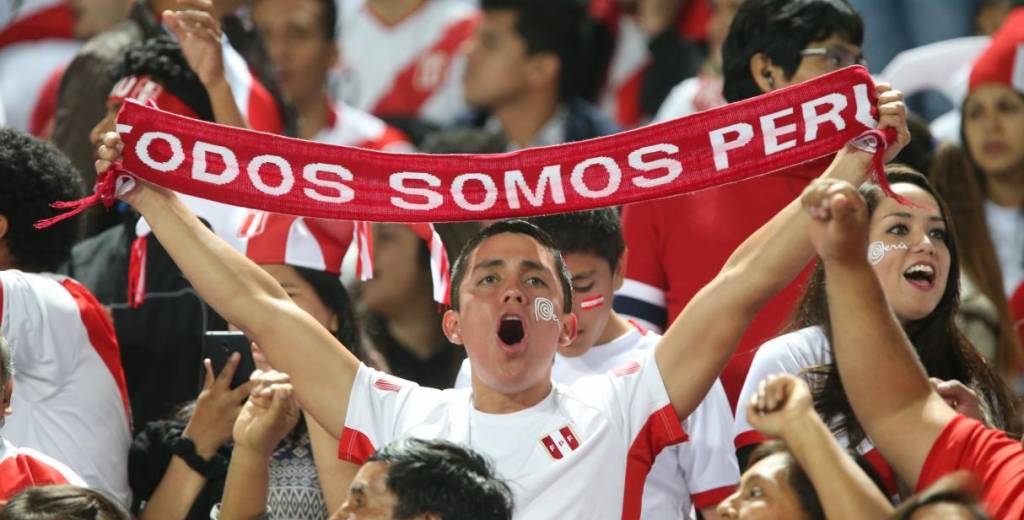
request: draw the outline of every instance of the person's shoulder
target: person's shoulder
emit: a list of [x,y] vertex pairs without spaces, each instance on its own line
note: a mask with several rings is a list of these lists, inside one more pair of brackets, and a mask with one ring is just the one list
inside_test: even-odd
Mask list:
[[619,132],[621,128],[603,113],[596,105],[579,98],[571,98],[564,103],[567,109],[566,130],[566,139],[571,142],[609,135]]

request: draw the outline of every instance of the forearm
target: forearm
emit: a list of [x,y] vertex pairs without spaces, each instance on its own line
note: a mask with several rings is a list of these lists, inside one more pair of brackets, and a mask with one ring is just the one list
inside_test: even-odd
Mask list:
[[798,419],[789,424],[783,432],[783,439],[792,454],[809,478],[824,509],[825,517],[831,520],[875,518],[884,518],[893,512],[892,506],[879,489],[856,463],[838,444],[826,426],[812,409]]
[[206,478],[193,470],[180,457],[174,456],[171,461],[163,477],[146,504],[140,515],[140,520],[162,520],[185,519],[206,483]]
[[249,520],[260,516],[266,511],[269,482],[269,456],[242,447],[236,446],[229,465],[223,499],[222,498],[220,520]]
[[248,121],[239,108],[233,96],[229,85],[225,78],[221,78],[220,80],[209,85],[205,85],[213,109],[215,122],[224,125],[242,128],[249,128]]
[[316,467],[324,502],[328,513],[336,511],[340,508],[346,497],[353,478],[359,467],[349,462],[339,459],[337,454],[339,440],[328,432],[311,416],[307,413],[302,414],[310,436],[314,462]]

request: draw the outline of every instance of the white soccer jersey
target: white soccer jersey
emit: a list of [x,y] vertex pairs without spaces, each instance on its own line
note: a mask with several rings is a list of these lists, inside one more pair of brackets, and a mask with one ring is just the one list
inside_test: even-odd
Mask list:
[[644,76],[650,62],[650,53],[648,49],[649,38],[633,16],[621,16],[618,21],[618,32],[615,49],[608,67],[607,79],[600,95],[600,107],[606,116],[624,128],[633,128],[641,123],[640,97]]
[[[802,329],[774,338],[759,347],[752,362],[738,400],[735,415],[735,446],[737,450],[744,447],[763,442],[766,438],[750,425],[746,416],[747,405],[757,390],[759,383],[770,375],[784,373],[800,376],[805,368],[830,364],[833,360],[829,342],[821,327],[815,326]],[[872,465],[882,478],[890,495],[898,495],[895,477],[891,469],[871,442],[867,438],[856,447],[857,452],[864,456]],[[843,434],[839,434],[835,437],[844,448],[850,448],[847,437]]]
[[466,60],[460,48],[473,34],[479,19],[479,11],[462,0],[425,0],[415,11],[394,24],[384,23],[365,2],[342,18],[340,36],[343,78],[340,98],[357,108],[381,116],[415,117],[442,125],[452,122],[466,107],[463,97],[462,78]]
[[[733,447],[729,441],[733,435],[732,412],[722,385],[717,381],[699,406],[681,425],[688,437],[685,442],[668,448],[658,456],[645,485],[643,496],[643,518],[660,519],[678,519],[687,518],[692,507],[703,509],[714,506],[734,491],[739,479],[739,471]],[[573,357],[556,356],[552,370],[552,379],[558,383],[571,384],[587,376],[606,373],[640,356],[648,355],[660,339],[660,335],[635,329],[609,343],[593,347],[581,356]],[[471,370],[467,359],[463,364],[456,382],[456,388],[470,387]]]
[[642,491],[651,465],[661,449],[688,439],[671,405],[653,356],[648,354],[608,374],[584,378],[571,385],[555,384],[548,397],[532,407],[515,413],[496,415],[479,412],[473,407],[471,389],[434,390],[361,366],[354,382],[338,456],[360,465],[377,448],[401,438],[440,438],[470,446],[492,460],[499,476],[507,481],[515,497],[515,519],[560,518],[640,518]]
[[25,488],[37,486],[68,484],[83,487],[88,487],[83,479],[72,470],[62,463],[40,452],[27,448],[18,448],[0,436],[0,502],[8,500]]
[[15,369],[15,389],[12,401],[13,414],[7,418],[2,434],[16,445],[37,450],[64,462],[84,479],[90,487],[103,491],[127,508],[130,503],[130,491],[127,480],[127,460],[131,439],[128,400],[119,351],[112,324],[104,309],[85,288],[70,278],[47,274],[30,274],[15,270],[0,271],[0,332],[11,344]]
[[341,103],[335,103],[328,115],[328,126],[320,131],[312,140],[328,144],[348,146],[394,152],[412,152],[413,148],[402,132],[388,125],[382,120],[366,112]]
[[9,101],[5,106],[7,124],[13,128],[26,132],[30,132],[30,123],[34,112],[37,108],[44,86],[51,76],[63,69],[74,57],[82,43],[72,40],[49,39],[47,40],[18,43],[0,48],[0,96]]

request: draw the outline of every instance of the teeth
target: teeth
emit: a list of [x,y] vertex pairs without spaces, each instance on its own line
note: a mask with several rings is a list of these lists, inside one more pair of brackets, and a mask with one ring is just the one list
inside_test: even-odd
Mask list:
[[919,272],[931,275],[934,274],[934,270],[931,266],[923,264],[917,264],[908,269],[904,274],[909,274]]
[[507,320],[522,321],[521,317],[513,315],[508,315],[510,316],[505,316],[501,319],[503,320]]

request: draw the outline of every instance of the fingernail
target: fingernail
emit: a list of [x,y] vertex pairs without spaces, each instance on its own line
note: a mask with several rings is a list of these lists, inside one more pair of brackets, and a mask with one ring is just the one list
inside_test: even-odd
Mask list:
[[133,177],[126,175],[120,175],[115,182],[115,192],[116,196],[120,197],[130,192],[135,188],[136,182]]

